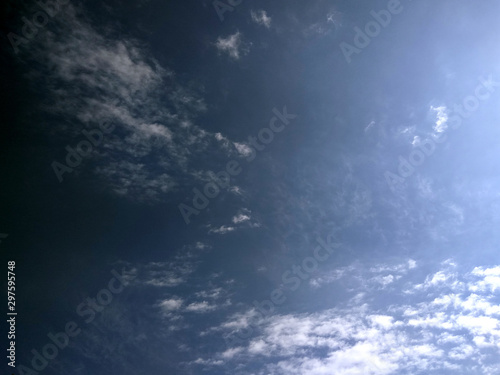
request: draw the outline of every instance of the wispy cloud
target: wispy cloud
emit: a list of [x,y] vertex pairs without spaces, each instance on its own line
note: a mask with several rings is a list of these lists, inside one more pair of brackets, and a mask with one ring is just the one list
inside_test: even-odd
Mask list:
[[160,302],[159,305],[162,309],[168,312],[178,310],[180,309],[184,301],[180,298],[173,298],[169,299],[166,299]]
[[176,255],[172,256],[170,260],[166,261],[159,261],[133,265],[127,262],[123,262],[128,268],[130,273],[135,277],[134,282],[135,285],[143,285],[147,286],[172,288],[186,283],[191,275],[196,269],[199,263],[200,251],[207,247],[200,247],[201,242],[193,245],[185,246],[179,250]]
[[214,234],[225,234],[244,228],[258,228],[262,225],[258,221],[252,220],[251,211],[245,208],[243,208],[238,211],[238,213],[232,217],[231,221],[231,225],[222,225],[218,227],[216,226],[210,225],[206,226],[209,228],[209,233]]
[[233,142],[234,145],[237,150],[242,156],[246,157],[252,154],[252,150],[251,147],[243,143],[235,142]]
[[225,38],[221,37],[217,38],[216,47],[219,51],[227,53],[230,57],[236,60],[240,59],[241,55],[248,52],[248,50],[243,44],[242,39],[242,35],[239,31]]
[[[212,134],[196,126],[197,118],[208,109],[202,97],[203,92],[194,83],[181,81],[171,69],[161,65],[141,42],[125,35],[117,38],[112,26],[97,30],[83,8],[68,4],[61,8],[61,13],[51,21],[51,26],[55,32],[40,33],[36,43],[31,43],[27,59],[38,61],[40,69],[31,71],[33,81],[39,80],[48,90],[44,95],[45,101],[43,108],[61,120],[56,130],[70,142],[76,141],[83,128],[94,129],[104,120],[116,125],[113,133],[106,135],[102,145],[96,147],[91,156],[93,171],[108,184],[115,193],[134,200],[157,201],[173,190],[179,188],[180,181],[185,181],[187,177],[196,178],[199,171],[193,169],[190,161],[203,153],[211,144]],[[220,44],[233,56],[240,56],[240,33]],[[226,152],[221,146],[213,152]]]
[[232,221],[233,224],[240,224],[251,220],[251,211],[247,209],[241,209],[238,213],[237,215],[233,216]]
[[434,132],[441,133],[447,130],[448,126],[447,124],[448,118],[447,109],[445,106],[441,106],[437,107],[431,106],[431,110],[435,112],[436,116],[436,120],[434,128]]
[[218,307],[214,304],[210,304],[206,301],[201,301],[203,302],[198,302],[192,303],[186,307],[185,311],[189,312],[204,313],[209,312],[214,310]]
[[268,13],[264,10],[260,10],[256,11],[251,11],[251,16],[253,21],[260,25],[262,25],[266,27],[266,28],[270,28],[272,20],[267,14]]
[[238,214],[232,218],[232,222],[235,224],[238,224],[250,220],[250,216],[243,214]]
[[221,234],[225,234],[233,231],[237,228],[230,226],[223,225],[217,228],[211,228],[209,229],[209,233]]

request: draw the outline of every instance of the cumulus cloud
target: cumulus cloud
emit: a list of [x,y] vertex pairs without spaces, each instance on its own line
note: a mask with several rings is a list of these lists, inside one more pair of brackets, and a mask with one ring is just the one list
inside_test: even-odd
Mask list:
[[251,147],[243,143],[233,142],[234,145],[237,150],[243,157],[247,157],[251,155],[252,154],[252,150]]
[[267,12],[263,10],[259,10],[257,11],[251,11],[251,16],[253,21],[260,25],[262,25],[266,27],[266,28],[270,28],[272,20],[267,14]]
[[244,46],[242,42],[242,35],[239,31],[225,38],[221,37],[217,38],[216,47],[219,51],[227,53],[232,59],[236,60],[240,59],[241,55],[247,53],[248,51]]
[[[487,278],[500,276],[500,267],[477,268],[466,274],[450,273],[450,263],[443,264],[443,268],[426,276],[423,282],[413,284],[414,295],[407,295],[401,291],[411,278],[409,273],[418,270],[414,260],[396,265],[380,265],[362,270],[363,277],[368,280],[374,272],[396,272],[400,277],[391,281],[399,287],[378,296],[383,301],[391,300],[390,305],[383,307],[373,298],[369,304],[360,291],[365,287],[361,282],[354,297],[332,308],[314,312],[265,315],[253,308],[231,316],[222,324],[214,328],[211,332],[224,332],[231,335],[246,331],[246,339],[228,341],[229,347],[215,355],[214,359],[224,362],[217,365],[232,368],[238,366],[241,374],[261,373],[272,374],[366,374],[379,375],[403,373],[425,374],[432,373],[449,374],[475,368],[478,373],[490,375],[498,373],[499,368],[495,354],[500,348],[500,308],[496,302],[498,298],[497,289],[487,282]],[[353,277],[348,272],[336,272],[336,280]],[[251,368],[258,363],[263,364],[256,370]]]
[[219,298],[223,293],[224,292],[222,288],[218,287],[219,288],[215,288],[208,290],[204,290],[196,293],[196,294],[198,297],[215,299]]
[[474,291],[479,291],[483,292],[488,291],[494,292],[498,289],[500,289],[500,266],[498,266],[493,268],[485,269],[482,267],[477,267],[472,271],[472,275],[482,277],[482,280],[478,282],[469,285],[469,290]]
[[241,224],[247,222],[249,222],[251,219],[251,212],[249,209],[243,208],[242,210],[241,208],[237,214],[238,215],[233,216],[232,221],[233,224]]
[[237,224],[245,222],[249,220],[250,220],[250,216],[249,216],[245,214],[240,213],[232,218],[232,222],[235,224]]
[[[243,228],[258,228],[262,225],[260,223],[252,219],[250,210],[244,208],[239,210],[237,214],[232,217],[231,221],[232,225],[223,225],[218,227],[211,225],[206,226],[210,229],[207,231],[211,234],[219,234],[223,235],[237,230]],[[239,195],[241,194],[238,190],[237,194]]]
[[170,299],[166,299],[160,302],[159,305],[162,309],[168,312],[180,309],[184,301],[180,298],[172,298]]
[[433,110],[436,114],[436,122],[434,127],[434,131],[438,133],[441,133],[447,130],[448,126],[447,124],[448,118],[447,109],[445,106],[441,106],[437,107],[431,106],[431,110]]

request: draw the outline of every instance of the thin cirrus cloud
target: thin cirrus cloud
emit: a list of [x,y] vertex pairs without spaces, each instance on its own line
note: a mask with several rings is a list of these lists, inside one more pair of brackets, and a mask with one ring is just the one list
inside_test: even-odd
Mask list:
[[155,261],[139,264],[133,264],[129,262],[122,261],[121,264],[125,267],[126,273],[133,277],[133,285],[140,286],[138,285],[159,288],[171,288],[180,286],[187,283],[192,275],[196,270],[200,262],[201,253],[210,246],[198,241],[196,244],[183,247],[177,251],[176,255],[172,256],[169,260]]
[[[172,295],[157,302],[155,305],[164,319],[171,323],[187,322],[189,325],[190,316],[185,314],[193,313],[200,314],[205,314],[210,313],[216,310],[224,309],[232,305],[229,290],[222,287],[214,287],[210,289],[205,289],[192,293],[191,297],[186,298],[182,298],[176,295]],[[193,284],[184,286],[192,289],[196,288]],[[178,325],[177,329],[181,329],[183,327]]]
[[214,304],[210,304],[206,301],[201,301],[203,302],[196,302],[192,303],[186,307],[186,311],[188,312],[203,313],[209,312],[215,310],[218,306]]
[[241,57],[249,52],[248,44],[243,42],[242,38],[242,34],[238,31],[237,32],[226,37],[219,37],[215,44],[216,48],[221,52],[226,53],[234,60],[239,60]]
[[[107,135],[102,145],[96,147],[89,159],[97,162],[92,171],[107,183],[111,191],[121,196],[140,201],[156,201],[180,187],[180,181],[197,179],[201,171],[192,167],[192,159],[209,150],[227,155],[227,150],[211,141],[213,134],[196,125],[199,116],[208,111],[201,90],[191,82],[181,82],[173,70],[160,64],[142,43],[130,37],[116,37],[105,31],[95,29],[87,14],[80,8],[67,4],[61,11],[61,15],[53,20],[52,26],[56,32],[41,33],[36,43],[32,43],[26,59],[39,61],[41,68],[40,72],[30,73],[32,79],[41,81],[49,90],[44,95],[46,101],[41,105],[45,111],[61,118],[57,125],[58,137],[62,134],[68,144],[78,143],[83,128],[96,128],[101,121],[108,121],[116,125],[112,133]],[[239,58],[244,49],[241,43],[241,34],[237,33],[226,40],[221,39],[219,45],[233,57]]]
[[237,224],[245,222],[250,220],[250,216],[249,216],[245,214],[240,213],[232,218],[232,222],[235,224]]
[[217,227],[212,227],[209,229],[209,233],[220,234],[226,234],[232,232],[236,230],[236,228],[231,226],[221,225],[223,226]]
[[250,210],[246,208],[241,208],[235,216],[233,216],[232,221],[233,224],[241,224],[246,222],[251,221],[252,217],[251,216],[251,212]]
[[222,235],[233,232],[237,230],[245,227],[250,228],[258,228],[262,226],[257,220],[252,220],[251,211],[245,208],[243,208],[238,211],[238,213],[232,217],[231,221],[232,225],[223,225],[219,226],[207,225],[208,233],[213,234],[220,234]]
[[170,299],[166,299],[159,303],[160,308],[168,312],[178,310],[180,309],[184,302],[181,298],[172,298]]
[[268,16],[266,11],[264,10],[260,10],[256,11],[251,11],[251,16],[253,21],[258,24],[267,27],[265,28],[270,28],[271,26],[272,21],[271,17]]

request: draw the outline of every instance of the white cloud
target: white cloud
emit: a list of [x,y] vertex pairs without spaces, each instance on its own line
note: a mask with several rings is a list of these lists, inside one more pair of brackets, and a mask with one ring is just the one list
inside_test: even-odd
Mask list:
[[[190,160],[205,152],[212,134],[195,125],[198,116],[206,111],[207,107],[196,86],[181,81],[172,70],[161,65],[140,41],[116,32],[115,25],[105,25],[100,29],[95,28],[83,8],[68,3],[50,23],[55,32],[39,33],[36,43],[31,43],[26,58],[39,63],[39,69],[31,70],[31,80],[47,88],[44,109],[57,119],[57,131],[71,142],[77,142],[83,128],[96,129],[103,120],[115,125],[114,129],[79,167],[91,166],[86,160],[95,159],[99,161],[93,171],[97,176],[105,181],[113,192],[129,199],[144,201],[158,201],[172,191],[179,188],[179,182],[187,180],[173,175],[195,177],[196,173],[191,167]],[[240,37],[238,33],[233,41],[238,48]],[[238,50],[228,49],[230,53],[239,55]],[[224,145],[220,145],[217,151],[224,152]]]
[[203,250],[207,248],[208,248],[210,247],[206,244],[202,242],[197,242],[195,245],[196,249]]
[[[404,373],[424,374],[431,373],[456,373],[481,363],[479,373],[493,375],[497,374],[496,352],[487,350],[493,348],[500,349],[500,307],[496,303],[496,289],[478,288],[478,293],[472,295],[463,285],[480,285],[487,277],[495,277],[500,274],[500,267],[476,268],[469,274],[449,273],[450,262],[446,262],[443,269],[428,275],[420,288],[413,288],[417,294],[408,296],[394,288],[393,295],[389,296],[384,293],[382,306],[378,303],[368,304],[366,297],[361,291],[367,283],[360,282],[358,290],[352,290],[358,298],[354,297],[334,308],[308,313],[263,316],[253,309],[233,315],[222,324],[213,328],[212,332],[222,331],[226,337],[232,337],[243,329],[252,333],[216,355],[215,359],[225,361],[227,368],[239,368],[241,374],[265,373],[274,375],[331,374],[369,374],[376,375]],[[358,267],[358,276],[337,271],[337,279],[362,276],[366,281],[374,277],[374,272],[399,271],[400,278],[392,282],[407,284],[403,275],[410,269],[416,269],[416,261],[409,261],[398,265],[379,265],[360,272]],[[261,370],[246,369],[247,363],[262,363]],[[391,302],[391,306],[384,306],[388,297]]]
[[228,36],[227,38],[219,37],[216,43],[216,48],[220,51],[228,53],[230,57],[236,60],[240,58],[242,54],[246,53],[247,51],[242,44],[242,35],[240,32],[236,32],[236,33]]
[[252,151],[251,147],[245,144],[236,142],[233,142],[234,145],[237,150],[242,156],[247,157],[251,155],[253,151]]
[[236,347],[238,348],[231,348],[227,350],[221,354],[221,357],[227,359],[231,359],[242,351],[242,348]]
[[238,186],[232,186],[230,189],[230,190],[233,194],[241,196],[242,194],[243,196],[243,190]]
[[215,138],[219,141],[227,140],[226,136],[225,138],[221,133],[216,133],[215,136]]
[[198,252],[194,253],[191,249],[195,249],[197,245],[186,246],[179,250],[178,254],[172,257],[172,259],[168,261],[158,262],[151,262],[144,264],[138,264],[133,267],[134,284],[139,285],[144,285],[156,287],[166,287],[170,288],[178,286],[187,282],[189,277],[194,271],[196,269]]
[[384,276],[378,276],[372,279],[372,281],[381,284],[383,288],[384,287],[394,282],[398,277],[394,277],[393,275],[388,275]]
[[238,331],[236,330],[244,329],[260,321],[259,313],[253,308],[242,313],[237,313],[233,314],[223,323],[219,327],[215,327],[212,329],[216,331],[221,330],[225,330],[231,332]]
[[448,126],[447,124],[448,118],[447,109],[445,106],[441,106],[437,107],[431,106],[431,110],[432,110],[437,113],[436,114],[436,122],[434,127],[434,131],[438,133],[441,133],[447,130]]
[[209,304],[206,300],[201,302],[195,302],[188,305],[185,310],[186,311],[190,312],[203,313],[209,312],[214,310],[218,307],[217,306],[213,304]]
[[188,262],[157,262],[155,263],[150,263],[144,267],[144,282],[145,284],[157,287],[172,287],[177,286],[186,282],[188,276],[195,270],[192,264]]
[[250,220],[250,216],[243,214],[240,213],[232,218],[232,222],[235,224],[237,224],[245,222]]
[[219,366],[225,363],[221,360],[205,360],[201,358],[196,359],[193,363],[201,365],[218,366]]
[[168,312],[169,311],[179,310],[181,307],[184,301],[180,298],[170,298],[172,299],[167,299],[160,302],[159,305],[162,309]]
[[353,269],[351,268],[347,267],[345,268],[337,269],[316,277],[312,277],[309,282],[311,286],[316,288],[321,286],[325,284],[329,284],[338,280],[342,278],[345,274],[351,270]]
[[473,354],[477,353],[477,349],[470,345],[462,345],[454,348],[449,354],[450,357],[455,360],[463,360],[467,358],[470,358]]
[[224,225],[220,226],[222,227],[216,228],[211,228],[209,231],[209,233],[221,234],[225,234],[234,231],[236,228]]
[[271,19],[264,10],[260,10],[258,11],[251,11],[251,16],[253,21],[268,28],[270,28],[271,24]]
[[[322,273],[310,279],[309,284],[313,287],[317,288],[323,285],[336,282],[346,276],[352,277],[355,273],[357,276],[358,282],[368,290],[370,290],[374,284],[379,284],[383,288],[398,280],[409,272],[417,267],[417,261],[410,259],[404,263],[392,264],[377,264],[366,270],[362,265],[358,264],[332,270]],[[361,278],[361,273],[365,279]],[[369,279],[369,275],[372,275]]]
[[459,282],[457,279],[457,273],[451,273],[447,270],[441,270],[432,275],[428,275],[424,283],[420,284],[414,286],[414,289],[421,289],[423,290],[431,288],[438,288],[451,287],[456,288],[463,287],[463,283]]
[[380,315],[372,315],[374,316],[369,316],[369,317],[375,325],[382,327],[384,329],[389,329],[393,327],[394,323],[393,324],[394,319],[392,316]]
[[395,264],[379,264],[370,268],[370,272],[377,273],[384,273],[388,272],[393,273],[405,274],[410,270],[416,268],[417,264],[415,260],[411,259],[410,258],[407,262]]
[[477,267],[472,271],[472,275],[484,278],[481,281],[469,284],[469,290],[474,291],[484,291],[489,290],[494,293],[498,289],[500,289],[500,267],[496,267],[487,269],[481,267]]
[[238,215],[233,216],[232,221],[233,224],[239,224],[247,222],[251,220],[251,215],[250,217],[251,211],[245,208],[243,208],[236,214]]
[[223,289],[219,287],[220,288],[215,288],[208,290],[206,290],[199,292],[196,293],[196,296],[203,298],[207,298],[216,299],[222,296],[224,292],[224,290]]
[[330,23],[334,24],[336,28],[338,28],[342,26],[342,14],[339,12],[335,10],[331,10],[327,15],[327,22]]
[[376,123],[376,122],[372,120],[369,124],[365,127],[364,132],[368,132]]

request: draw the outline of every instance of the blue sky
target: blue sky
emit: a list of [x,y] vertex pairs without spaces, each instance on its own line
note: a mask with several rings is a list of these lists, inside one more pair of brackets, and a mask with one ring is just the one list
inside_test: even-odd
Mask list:
[[16,260],[17,309],[16,368],[4,366],[15,374],[342,374],[497,374],[500,370],[500,264],[499,249],[500,199],[499,135],[500,65],[499,3],[492,1],[311,1],[191,1],[70,1],[46,4],[6,2],[2,18],[2,175],[0,232],[2,260]]

